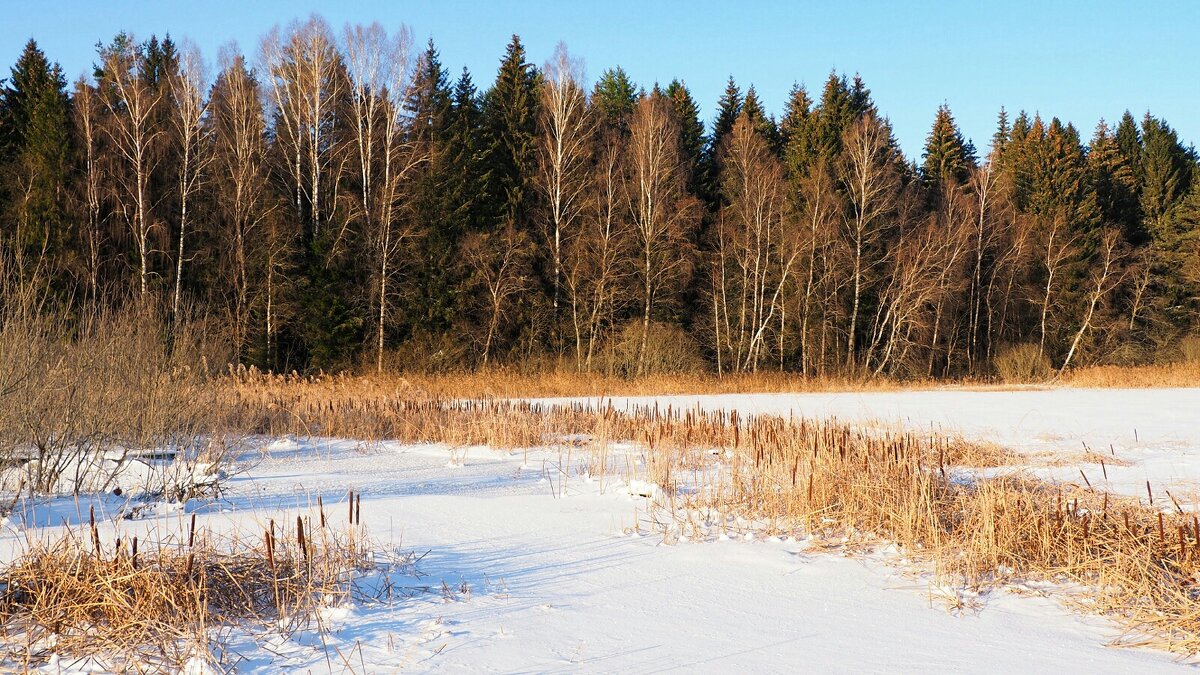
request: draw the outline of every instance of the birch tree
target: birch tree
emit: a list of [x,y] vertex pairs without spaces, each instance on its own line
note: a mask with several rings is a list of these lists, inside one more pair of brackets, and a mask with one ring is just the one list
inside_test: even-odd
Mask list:
[[174,99],[172,128],[179,151],[176,188],[179,204],[175,278],[172,302],[172,316],[179,317],[185,263],[187,256],[185,245],[189,230],[189,206],[201,188],[212,157],[208,126],[204,123],[209,108],[203,92],[205,86],[201,56],[197,46],[185,43],[180,54],[178,71],[169,75],[168,84],[170,95]]
[[546,65],[542,74],[538,156],[538,174],[536,183],[545,200],[544,215],[544,238],[548,246],[552,281],[552,309],[554,317],[558,320],[562,286],[563,250],[566,241],[576,234],[576,225],[583,210],[584,195],[588,185],[588,173],[593,125],[582,83],[582,64],[569,56],[565,43],[559,42],[553,57]]
[[142,72],[144,62],[139,49],[129,36],[121,36],[112,46],[102,51],[103,77],[100,84],[107,115],[106,133],[121,170],[113,175],[118,194],[117,210],[131,234],[137,254],[138,286],[142,299],[148,298],[151,273],[150,257],[154,252],[151,239],[158,225],[151,216],[153,200],[150,190],[151,175],[159,162],[158,145],[164,131],[155,124],[155,113],[162,94],[147,84]]
[[632,118],[626,158],[626,195],[638,258],[636,275],[641,288],[642,326],[637,363],[637,375],[643,374],[651,318],[664,293],[675,284],[682,283],[692,272],[693,246],[689,236],[698,218],[698,205],[694,197],[686,193],[679,144],[679,134],[668,100],[652,94],[640,100]]

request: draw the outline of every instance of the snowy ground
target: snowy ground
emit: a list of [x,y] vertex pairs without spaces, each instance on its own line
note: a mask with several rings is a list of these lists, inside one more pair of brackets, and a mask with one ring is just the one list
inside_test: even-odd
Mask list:
[[[821,672],[1158,672],[1183,668],[1169,654],[1104,647],[1119,632],[1104,620],[1075,616],[1031,588],[976,598],[974,610],[951,611],[952,600],[888,554],[860,559],[807,551],[804,541],[755,538],[665,545],[646,518],[650,501],[621,489],[621,476],[605,481],[579,474],[557,449],[502,454],[485,448],[452,451],[442,446],[323,440],[264,440],[244,473],[235,475],[221,501],[188,505],[211,527],[257,529],[267,520],[309,511],[320,493],[329,511],[350,489],[363,493],[362,518],[374,537],[389,547],[421,553],[420,576],[408,580],[413,597],[376,605],[361,603],[328,612],[329,634],[304,629],[287,637],[234,635],[225,659],[240,672],[392,672],[398,669],[451,672],[718,672],[811,670]],[[1133,492],[1148,479],[1175,492],[1200,480],[1200,390],[1069,390],[1002,392],[962,391],[658,398],[659,406],[734,407],[742,413],[798,414],[903,424],[990,440],[1030,453],[1033,465],[1058,457],[1063,465],[1040,470],[1068,477],[1082,465],[1096,483],[1100,468],[1078,462],[1084,444],[1107,455],[1109,443],[1127,467],[1107,467],[1115,488]],[[86,517],[86,507],[62,500],[18,509],[0,533],[0,556],[7,557],[29,530],[42,531]],[[183,522],[182,514],[167,509],[122,527],[168,527]],[[105,515],[114,516],[129,505],[111,496],[96,502]],[[621,399],[616,407],[649,401]]]

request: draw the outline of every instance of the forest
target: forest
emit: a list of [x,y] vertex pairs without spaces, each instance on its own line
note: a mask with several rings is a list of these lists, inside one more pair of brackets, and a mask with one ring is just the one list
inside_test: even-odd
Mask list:
[[357,25],[338,30],[316,16],[271,30],[248,54],[229,47],[209,60],[187,41],[120,34],[97,46],[94,73],[72,83],[31,38],[0,89],[0,303],[5,311],[54,315],[69,324],[138,307],[169,332],[185,325],[220,343],[228,362],[276,372],[439,372],[495,366],[561,369],[619,375],[784,371],[810,377],[981,378],[1017,373],[1039,378],[1090,364],[1141,365],[1200,358],[1200,155],[1151,112],[1116,111],[1087,134],[1067,120],[1001,109],[985,150],[964,139],[947,104],[936,109],[921,157],[905,157],[863,79],[833,71],[818,90],[795,85],[778,116],[766,110],[757,92],[730,78],[710,124],[684,82],[637,83],[615,65],[587,82],[583,62],[560,43],[549,61],[537,67],[514,34],[489,85],[445,70],[435,44],[415,45],[409,30]]

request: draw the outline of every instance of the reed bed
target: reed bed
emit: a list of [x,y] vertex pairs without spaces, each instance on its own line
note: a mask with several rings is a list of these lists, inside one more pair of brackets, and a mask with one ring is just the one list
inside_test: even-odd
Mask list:
[[244,378],[237,390],[237,419],[264,433],[307,433],[512,448],[561,444],[579,446],[576,456],[590,467],[607,466],[612,442],[631,442],[646,458],[642,476],[660,486],[663,530],[701,538],[735,521],[774,523],[804,531],[825,546],[896,544],[907,557],[930,564],[939,583],[983,589],[1033,581],[1056,583],[1066,591],[1062,597],[1079,608],[1112,618],[1127,630],[1118,644],[1156,647],[1188,654],[1200,654],[1200,520],[1171,497],[1150,492],[1141,500],[1114,495],[1092,486],[1050,483],[1013,470],[982,472],[982,468],[1015,466],[1028,460],[993,445],[894,429],[856,427],[839,422],[741,415],[737,412],[651,406],[619,411],[605,405],[563,405],[491,399],[451,399],[428,395],[412,386],[365,385],[354,378],[273,382]]
[[8,663],[28,670],[45,661],[52,653],[68,654],[74,659],[92,657],[111,670],[177,670],[194,658],[211,663],[210,630],[233,627],[290,631],[316,620],[319,607],[334,606],[361,591],[356,579],[380,567],[361,521],[361,503],[351,497],[341,512],[349,514],[344,525],[334,525],[335,516],[322,510],[315,516],[297,516],[294,521],[268,522],[260,532],[220,533],[197,525],[194,514],[189,527],[180,533],[155,538],[115,535],[103,536],[95,523],[64,530],[50,538],[28,541],[13,561],[0,569],[0,625],[10,652]]

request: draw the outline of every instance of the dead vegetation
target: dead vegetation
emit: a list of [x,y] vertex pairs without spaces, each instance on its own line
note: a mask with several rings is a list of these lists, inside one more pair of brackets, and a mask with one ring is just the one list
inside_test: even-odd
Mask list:
[[319,610],[353,599],[375,598],[391,590],[387,582],[367,588],[358,581],[383,566],[411,568],[412,558],[381,561],[361,522],[361,504],[352,493],[340,513],[349,513],[343,525],[333,525],[334,514],[325,512],[265,523],[261,532],[220,533],[197,525],[195,517],[177,533],[151,537],[101,533],[94,520],[87,526],[66,529],[49,538],[25,542],[24,550],[0,571],[0,627],[9,650],[7,664],[27,669],[41,665],[53,654],[68,654],[75,659],[92,657],[109,670],[177,670],[193,659],[214,666],[213,631],[225,629],[293,631],[320,621]]

